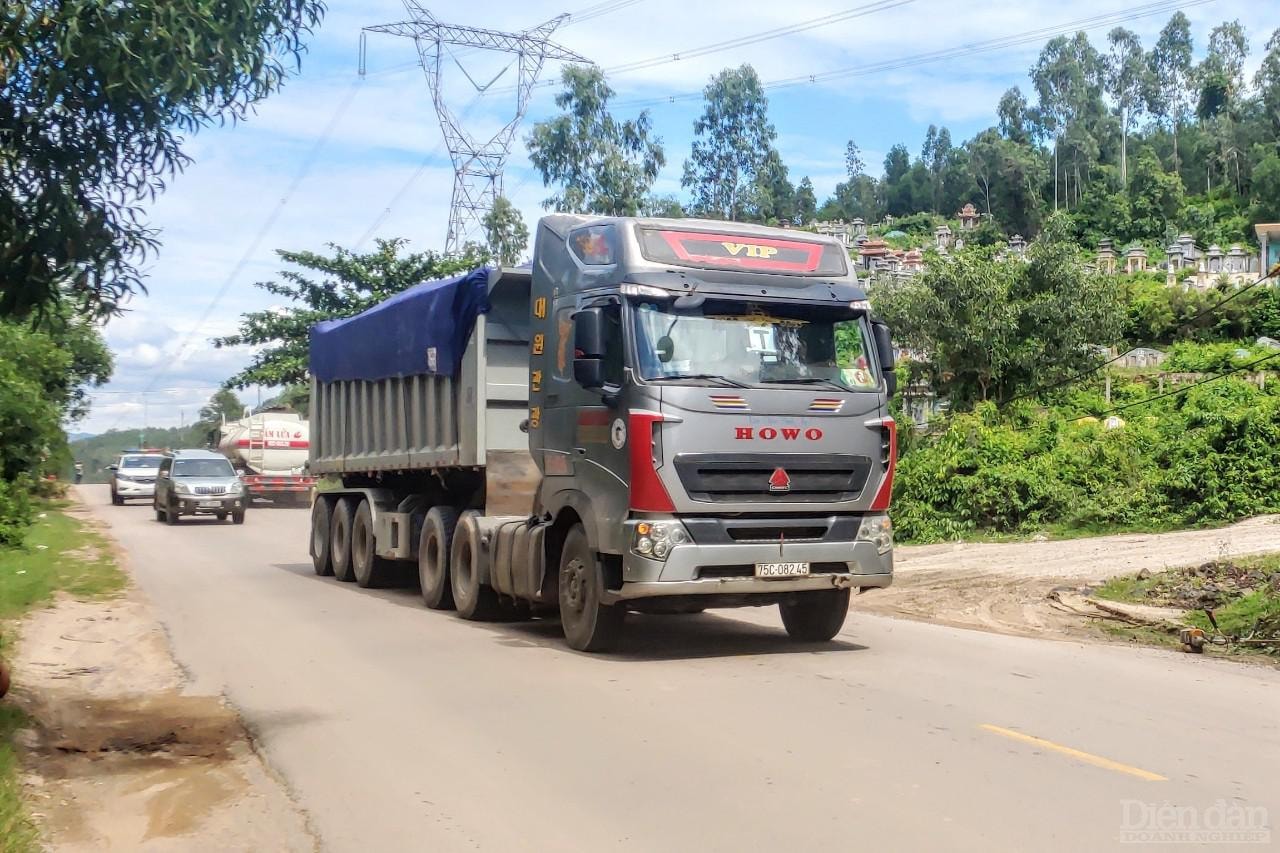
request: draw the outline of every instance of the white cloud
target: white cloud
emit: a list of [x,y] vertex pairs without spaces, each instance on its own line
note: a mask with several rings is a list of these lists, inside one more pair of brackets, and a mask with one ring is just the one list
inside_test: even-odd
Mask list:
[[[303,62],[303,72],[242,124],[200,132],[185,143],[196,164],[173,180],[149,213],[162,230],[163,250],[148,267],[150,296],[135,298],[105,332],[119,363],[111,392],[97,397],[89,429],[141,415],[137,392],[147,387],[186,388],[180,400],[153,394],[147,418],[177,423],[181,407],[193,405],[247,362],[248,350],[214,350],[207,338],[232,331],[241,312],[278,307],[281,298],[252,287],[281,269],[275,248],[321,250],[330,241],[352,248],[363,236],[404,236],[419,250],[441,246],[453,178],[421,69],[381,73],[416,58],[408,40],[370,35],[368,78],[355,80],[361,26],[406,19],[404,5],[396,0],[335,1]],[[843,176],[844,140],[858,139],[870,171],[877,171],[889,146],[902,141],[915,152],[927,123],[950,124],[956,141],[994,119],[996,99],[1011,84],[1030,92],[1026,74],[1042,45],[1036,43],[769,92],[780,147],[794,179],[810,174],[821,199]],[[950,0],[917,0],[897,8],[802,33],[693,59],[666,60],[640,72],[612,76],[619,102],[700,90],[709,75],[725,67],[751,62],[766,81],[881,63],[1126,8],[1130,0],[1066,4],[1036,0],[960,4]],[[807,0],[781,4],[648,0],[558,32],[553,38],[609,67],[780,27],[856,5]],[[429,5],[442,21],[506,29],[525,28],[591,0],[475,3],[444,0]],[[538,90],[516,141],[506,178],[507,193],[532,226],[548,193],[531,169],[522,143],[530,123],[554,113],[554,87]],[[654,189],[678,194],[680,173],[699,105],[696,101],[653,106],[654,130],[666,143],[668,163]],[[1216,22],[1237,17],[1249,28],[1256,52],[1276,23],[1267,3],[1222,0],[1187,10],[1199,52]],[[480,99],[466,115],[465,125],[478,135],[499,128],[508,108],[496,95]],[[458,113],[473,99],[469,84],[450,66],[449,100]],[[1127,22],[1150,45],[1169,14]],[[459,58],[479,80],[501,67],[472,53]],[[559,71],[552,63],[543,76],[553,80]],[[637,107],[619,107],[619,115],[633,116]]]

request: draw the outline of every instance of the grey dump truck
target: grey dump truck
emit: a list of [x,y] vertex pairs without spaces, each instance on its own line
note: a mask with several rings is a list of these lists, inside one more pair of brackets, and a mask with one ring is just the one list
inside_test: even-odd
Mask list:
[[847,614],[850,591],[888,586],[892,578],[892,529],[887,513],[896,458],[896,431],[888,410],[896,379],[889,330],[874,318],[843,247],[834,240],[803,232],[720,222],[551,215],[539,221],[531,269],[480,269],[466,276],[417,286],[353,318],[319,324],[313,331],[310,472],[321,478],[313,504],[310,548],[316,572],[369,586],[383,582],[394,561],[417,563],[424,604],[472,619],[508,619],[558,611],[570,647],[603,651],[618,640],[626,612],[692,613],[706,608],[778,604],[787,633],[801,641],[827,641],[837,634]]

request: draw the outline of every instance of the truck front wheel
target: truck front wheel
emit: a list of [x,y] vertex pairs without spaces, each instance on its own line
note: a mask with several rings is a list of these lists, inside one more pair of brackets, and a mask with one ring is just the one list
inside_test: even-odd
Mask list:
[[836,590],[799,593],[791,600],[779,604],[783,624],[792,639],[801,642],[825,642],[833,639],[842,627],[849,609],[850,590]]
[[455,530],[449,564],[449,579],[457,614],[465,619],[476,621],[488,621],[500,618],[503,613],[497,594],[493,588],[481,581],[481,568],[480,561],[483,557],[480,540],[479,513],[472,511],[462,513]]
[[449,570],[449,561],[458,517],[456,510],[448,506],[435,506],[428,512],[424,521],[419,541],[419,577],[423,602],[429,609],[448,610],[454,607]]
[[591,652],[607,651],[616,645],[622,629],[625,613],[622,607],[603,604],[601,600],[604,589],[603,571],[597,556],[590,546],[583,527],[579,522],[569,530],[562,551],[558,577],[558,596],[562,627],[567,643],[576,650]]

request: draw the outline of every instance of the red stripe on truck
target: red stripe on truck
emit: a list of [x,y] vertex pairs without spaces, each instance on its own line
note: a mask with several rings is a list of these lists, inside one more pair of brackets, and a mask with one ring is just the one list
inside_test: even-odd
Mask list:
[[[283,440],[269,439],[264,441],[254,442],[261,445],[267,449],[297,448],[304,449],[310,448],[308,440]],[[241,439],[235,444],[239,448],[247,448],[251,447],[251,442],[247,439]]]

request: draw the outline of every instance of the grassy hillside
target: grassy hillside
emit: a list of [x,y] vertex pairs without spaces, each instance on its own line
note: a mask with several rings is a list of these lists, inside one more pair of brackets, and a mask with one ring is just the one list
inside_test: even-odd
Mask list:
[[[139,429],[113,431],[70,443],[70,451],[75,460],[84,463],[85,469],[84,483],[104,483],[108,481],[109,467],[123,450],[139,447]],[[202,425],[194,425],[183,428],[151,428],[146,430],[144,435],[147,447],[175,449],[182,448],[205,447],[208,443],[208,429]]]

